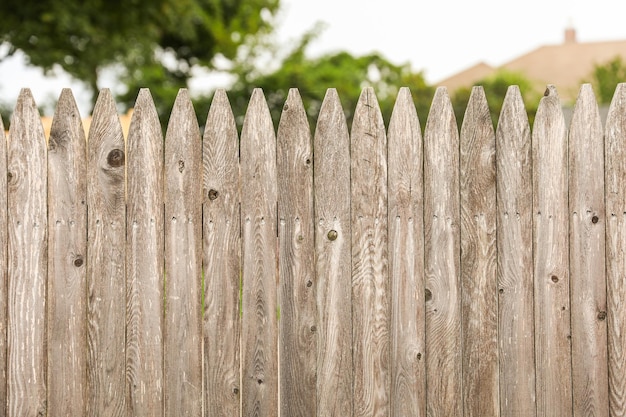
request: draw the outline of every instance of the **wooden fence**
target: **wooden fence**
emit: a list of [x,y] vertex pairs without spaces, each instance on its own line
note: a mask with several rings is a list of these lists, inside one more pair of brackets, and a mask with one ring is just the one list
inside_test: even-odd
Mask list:
[[128,137],[124,139],[111,93],[104,89],[98,98],[87,140],[70,90],[62,92],[47,142],[31,92],[24,90],[18,99],[8,139],[0,132],[0,216],[0,405],[0,416],[353,416],[357,417],[390,416],[626,416],[626,84],[618,87],[604,127],[590,85],[581,88],[570,126],[566,126],[556,90],[550,86],[542,100],[531,132],[519,89],[510,86],[495,132],[482,88],[474,89],[459,133],[446,89],[438,88],[423,133],[408,89],[400,90],[388,128],[384,124],[373,89],[364,89],[349,133],[337,91],[329,89],[312,136],[298,91],[290,90],[276,135],[262,91],[253,92],[240,139],[225,91],[217,92],[202,135],[187,91],[180,90],[164,138],[149,91],[139,93]]

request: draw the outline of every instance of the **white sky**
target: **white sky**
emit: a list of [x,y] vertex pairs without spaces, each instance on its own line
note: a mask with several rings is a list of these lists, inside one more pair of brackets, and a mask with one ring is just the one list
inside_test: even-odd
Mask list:
[[[311,45],[310,52],[313,56],[332,51],[345,50],[357,55],[378,51],[392,62],[399,64],[410,62],[414,70],[423,70],[428,82],[433,83],[481,61],[497,66],[542,45],[562,43],[564,27],[573,24],[580,42],[626,39],[626,2],[622,0],[596,0],[592,1],[572,0],[529,0],[523,1],[493,0],[282,0],[282,11],[279,17],[278,40],[287,45],[318,22],[325,22],[326,27],[321,36]],[[37,101],[43,101],[58,97],[62,87],[72,87],[81,108],[87,107],[88,97],[67,77],[44,80],[41,71],[23,66],[18,58],[0,63],[0,93],[3,100],[14,101],[21,87],[30,86]]]

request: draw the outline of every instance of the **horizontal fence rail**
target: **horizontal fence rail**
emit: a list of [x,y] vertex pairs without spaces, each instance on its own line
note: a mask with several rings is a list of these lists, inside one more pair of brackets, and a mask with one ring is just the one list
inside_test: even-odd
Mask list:
[[62,91],[47,139],[30,90],[20,93],[6,138],[0,120],[0,206],[0,290],[0,416],[347,416],[351,417],[408,416],[626,416],[626,84],[618,85],[604,126],[590,85],[582,85],[570,123],[566,125],[556,88],[549,86],[540,104],[531,130],[519,88],[509,87],[497,126],[493,125],[483,88],[473,88],[462,125],[458,126],[447,90],[438,88],[423,130],[408,88],[401,89],[387,127],[372,88],[363,89],[349,130],[337,91],[329,88],[312,133],[298,90],[291,89],[276,130],[262,90],[253,91],[240,135],[225,90],[217,91],[205,123],[197,121],[188,91],[180,90],[164,135],[149,90],[139,92],[128,133],[124,135],[111,92],[101,90],[87,135],[70,89]]

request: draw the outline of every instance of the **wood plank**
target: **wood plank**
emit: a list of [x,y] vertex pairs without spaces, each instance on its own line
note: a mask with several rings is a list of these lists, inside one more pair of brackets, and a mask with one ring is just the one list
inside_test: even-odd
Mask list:
[[616,88],[607,117],[605,131],[605,150],[606,248],[607,307],[608,341],[609,403],[610,416],[626,416],[626,308],[626,288],[623,284],[623,278],[626,274],[626,196],[626,166],[623,162],[626,158],[626,83],[621,83]]
[[318,322],[317,341],[318,350],[317,363],[317,416],[352,416],[353,405],[352,322],[351,298],[352,294],[351,273],[350,188],[350,167],[346,162],[350,157],[350,140],[345,116],[336,89],[328,89],[320,109],[314,139],[314,166],[315,244],[315,278]]
[[202,181],[201,177],[202,143],[198,124],[188,91],[182,88],[178,93],[166,131],[164,172],[165,178],[165,266],[166,272],[164,338],[164,400],[165,416],[200,416],[202,412],[202,327],[201,319],[202,273],[201,269],[202,233]]
[[496,237],[496,189],[495,134],[485,93],[483,87],[473,87],[462,123],[460,138],[461,242],[462,321],[463,365],[463,408],[465,417],[499,416],[498,307]]
[[505,416],[525,416],[532,417],[536,415],[533,292],[532,226],[532,191],[531,136],[527,114],[519,87],[512,86],[507,89],[496,132],[497,214],[498,310],[498,325],[500,372],[500,415]]
[[65,88],[60,96],[52,123],[48,145],[48,285],[48,341],[48,416],[86,415],[87,373],[87,278],[86,274],[87,236],[87,222],[86,139],[79,112],[71,90]]
[[241,209],[242,235],[242,278],[243,282],[242,309],[242,386],[243,390],[242,413],[246,416],[278,416],[278,353],[277,340],[278,336],[277,273],[277,198],[276,175],[276,139],[269,109],[261,89],[254,89],[245,117],[241,137],[241,187],[242,196]]
[[386,416],[389,412],[390,368],[389,359],[390,295],[389,297],[387,214],[387,141],[381,112],[373,88],[365,88],[361,94],[355,110],[351,134],[351,220],[352,242],[352,282],[354,390],[354,416]]
[[241,250],[239,206],[240,200],[238,135],[234,117],[225,90],[217,90],[213,99],[206,122],[203,141],[203,200],[205,297],[204,314],[204,356],[205,416],[240,416],[240,332],[240,312],[239,307]]
[[575,106],[569,133],[569,223],[570,243],[569,252],[570,270],[572,373],[574,416],[609,416],[607,353],[605,250],[604,157],[604,133],[597,103],[590,84],[584,84],[581,88]]
[[391,393],[390,416],[426,416],[425,333],[424,271],[423,202],[423,144],[419,119],[409,88],[401,88],[397,97],[391,117],[388,132],[388,168],[389,270],[392,303],[390,360],[391,366]]
[[19,95],[11,120],[7,153],[8,201],[7,217],[8,225],[8,271],[7,388],[7,416],[37,416],[46,414],[46,338],[45,309],[47,266],[47,185],[46,140],[38,111],[30,90],[24,88]]
[[88,312],[88,416],[122,416],[125,412],[125,325],[126,291],[125,276],[125,157],[124,138],[113,98],[109,90],[105,89],[100,92],[94,109],[87,147],[88,260],[87,264]]
[[7,242],[7,144],[3,122],[0,116],[0,208],[0,244],[0,405],[0,417],[7,417],[7,408],[7,337]]
[[277,137],[278,209],[279,224],[278,228],[279,246],[279,302],[281,314],[279,323],[280,391],[280,414],[287,416],[317,416],[316,406],[317,324],[314,279],[315,269],[314,254],[313,199],[313,167],[311,135],[306,112],[297,89],[290,89],[280,120]]
[[141,89],[135,103],[127,141],[127,218],[126,239],[127,243],[126,262],[127,277],[126,282],[127,305],[126,316],[126,335],[127,415],[132,416],[158,417],[163,415],[163,347],[162,343],[164,286],[163,163],[163,139],[159,119],[151,95],[147,89]]
[[427,412],[429,416],[462,416],[462,392],[461,383],[462,367],[461,344],[461,294],[460,271],[460,209],[459,180],[459,136],[454,114],[448,93],[444,87],[440,87],[436,91],[425,128],[424,139],[424,217],[425,239],[426,361],[427,389]]
[[535,119],[532,136],[533,168],[533,238],[535,315],[536,375],[537,415],[541,417],[572,416],[572,406],[569,277],[568,252],[568,194],[567,171],[567,132],[558,95],[555,86],[550,85],[540,103]]

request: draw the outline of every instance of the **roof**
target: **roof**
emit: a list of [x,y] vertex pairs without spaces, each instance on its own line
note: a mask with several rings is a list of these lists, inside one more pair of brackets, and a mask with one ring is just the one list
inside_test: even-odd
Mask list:
[[589,82],[595,65],[604,64],[618,56],[626,58],[626,40],[597,42],[577,42],[568,28],[566,32],[566,40],[563,44],[543,46],[525,54],[487,72],[488,65],[482,63],[469,68],[443,80],[437,83],[453,91],[460,87],[470,86],[500,69],[504,69],[524,74],[542,90],[548,84],[554,84],[557,88],[560,97],[565,100],[575,100],[582,82]]

